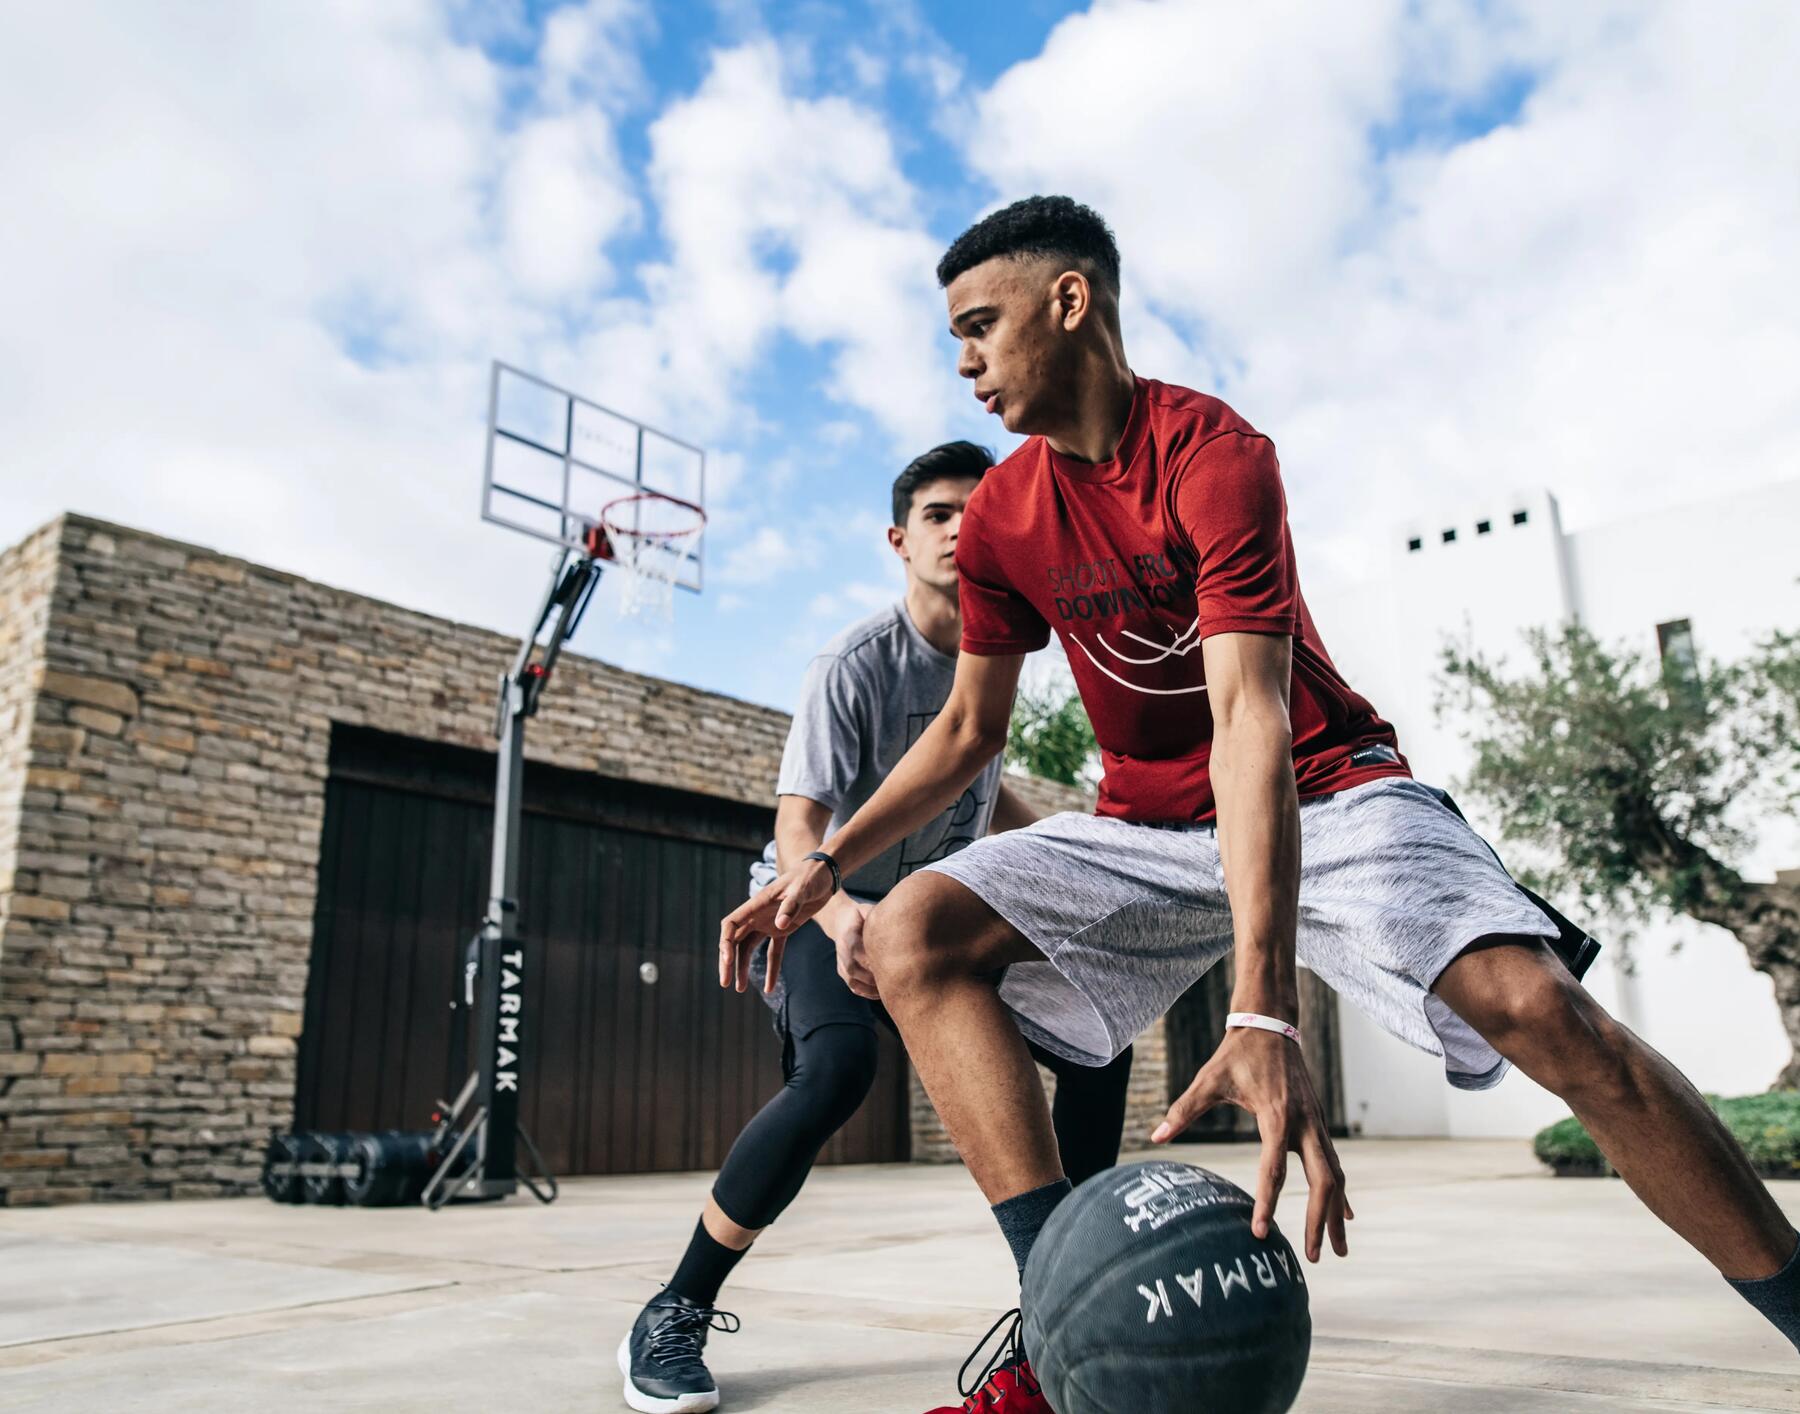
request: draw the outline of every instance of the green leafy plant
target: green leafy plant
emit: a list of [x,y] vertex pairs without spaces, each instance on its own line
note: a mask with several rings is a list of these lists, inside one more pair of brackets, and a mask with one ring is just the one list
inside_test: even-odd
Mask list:
[[1458,788],[1488,808],[1526,882],[1549,896],[1578,898],[1586,910],[1632,923],[1675,912],[1728,930],[1741,943],[1752,966],[1769,976],[1795,1056],[1774,1083],[1784,1089],[1800,1088],[1800,886],[1746,879],[1736,865],[1771,818],[1791,817],[1800,801],[1800,634],[1775,634],[1739,663],[1720,664],[1686,657],[1666,670],[1644,653],[1603,643],[1581,626],[1527,634],[1528,660],[1520,671],[1457,645],[1443,651],[1439,714],[1456,719],[1474,752],[1474,765]]
[[1010,721],[1005,761],[1039,777],[1069,785],[1089,784],[1097,768],[1098,749],[1089,719],[1077,693],[1052,688],[1019,691]]

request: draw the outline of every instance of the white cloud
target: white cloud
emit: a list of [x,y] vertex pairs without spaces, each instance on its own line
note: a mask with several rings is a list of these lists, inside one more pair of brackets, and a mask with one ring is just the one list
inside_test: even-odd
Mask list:
[[765,584],[812,563],[812,555],[798,547],[785,533],[774,527],[764,526],[748,539],[740,541],[720,559],[715,574],[718,583],[738,586]]
[[646,277],[657,306],[659,373],[678,387],[726,390],[784,334],[828,349],[832,370],[821,400],[861,411],[907,443],[929,441],[942,430],[950,378],[939,346],[940,302],[931,273],[937,245],[923,230],[913,189],[900,169],[880,114],[840,96],[809,98],[791,92],[781,50],[771,41],[756,41],[718,54],[697,93],[669,107],[651,127],[651,179],[671,259]]
[[806,608],[811,619],[839,621],[847,625],[861,615],[871,614],[896,602],[905,592],[904,579],[891,579],[884,581],[853,581],[842,583],[813,597]]
[[[710,542],[729,572],[755,572],[770,544],[756,534],[782,484],[773,473],[737,504],[745,446],[761,427],[742,383],[783,336],[814,344],[837,366],[819,401],[913,434],[932,422],[937,355],[926,241],[879,112],[840,98],[806,98],[764,42],[719,53],[696,94],[672,99],[650,131],[650,191],[638,191],[620,155],[617,127],[652,97],[636,54],[650,12],[634,0],[594,0],[547,16],[534,59],[503,65],[457,35],[475,26],[515,47],[531,38],[521,13],[399,0],[386,6],[216,6],[172,24],[155,7],[40,8],[8,14],[0,50],[0,171],[14,218],[0,224],[0,418],[10,430],[0,545],[69,508],[206,543],[364,592],[506,629],[530,612],[548,550],[475,518],[487,360],[497,354],[715,448],[708,461]],[[618,238],[640,230],[665,238],[670,258],[644,273],[645,298],[620,286]],[[660,660],[661,642],[644,639],[638,661]],[[794,552],[818,554],[818,531]]]
[[[67,507],[218,546],[326,580],[457,616],[502,625],[524,616],[539,587],[542,549],[479,525],[474,508],[487,356],[539,344],[555,332],[538,301],[608,278],[600,242],[630,219],[633,200],[617,180],[605,118],[594,108],[568,110],[560,138],[528,121],[513,138],[506,77],[482,52],[458,42],[441,12],[418,2],[378,6],[210,7],[172,24],[155,7],[41,8],[8,14],[0,56],[0,121],[17,138],[0,149],[13,218],[0,224],[0,263],[13,272],[0,293],[0,417],[10,429],[0,540],[7,543]],[[483,565],[484,574],[443,574],[443,564]]]
[[[1495,485],[1550,484],[1577,524],[1718,488],[1794,475],[1800,467],[1800,275],[1790,254],[1800,215],[1800,125],[1787,121],[1800,54],[1800,11],[1785,3],[1604,5],[1226,6],[1118,0],[1059,25],[1040,57],[1009,70],[981,100],[965,153],[1003,197],[1060,189],[1092,202],[1115,223],[1123,248],[1138,369],[1218,389],[1281,445],[1299,532],[1342,571],[1367,556],[1370,538],[1413,502]],[[1383,157],[1370,136],[1403,116],[1484,103],[1515,68],[1531,72],[1536,86],[1517,120],[1474,138],[1443,137]],[[1201,54],[1204,83],[1179,79]]]
[[538,50],[538,67],[535,102],[549,109],[564,110],[592,103],[614,116],[649,99],[650,87],[637,56],[636,41],[653,28],[653,17],[644,0],[587,0],[551,12],[545,20]]
[[1282,0],[1252,6],[1122,0],[1065,20],[1052,32],[1040,57],[1005,72],[982,98],[964,140],[969,164],[992,180],[1006,199],[1035,190],[1063,191],[1102,209],[1121,239],[1130,284],[1166,304],[1218,318],[1249,316],[1276,292],[1314,281],[1345,227],[1368,202],[1366,127],[1391,109],[1398,59],[1394,37],[1401,0],[1330,6]]
[[609,125],[591,110],[531,120],[512,136],[510,157],[501,181],[504,258],[509,273],[528,297],[549,302],[580,298],[608,280],[612,272],[603,252],[606,243],[636,221],[637,203],[620,163]]

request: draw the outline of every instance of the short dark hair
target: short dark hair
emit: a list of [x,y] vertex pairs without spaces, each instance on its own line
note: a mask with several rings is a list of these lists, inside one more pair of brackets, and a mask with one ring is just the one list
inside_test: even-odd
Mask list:
[[979,481],[994,464],[994,455],[989,449],[964,440],[959,440],[937,446],[915,458],[895,479],[892,490],[893,524],[904,528],[910,512],[915,494],[920,487],[942,480],[955,479]]
[[1065,196],[1029,196],[988,215],[969,228],[952,243],[938,264],[936,273],[941,287],[946,287],[967,270],[1000,256],[1054,256],[1102,275],[1116,294],[1119,287],[1120,257],[1115,238],[1103,218],[1091,208]]

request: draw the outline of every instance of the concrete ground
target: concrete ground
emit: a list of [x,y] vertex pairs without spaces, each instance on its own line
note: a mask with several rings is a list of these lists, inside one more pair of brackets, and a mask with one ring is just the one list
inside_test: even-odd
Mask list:
[[[504,1410],[621,1411],[614,1348],[640,1303],[655,1290],[693,1227],[707,1174],[572,1180],[551,1208],[528,1199],[440,1212],[280,1208],[259,1199],[0,1211],[0,1410],[87,1411]],[[1296,1409],[1313,1414],[1800,1410],[1800,1358],[1615,1181],[1545,1178],[1521,1142],[1357,1141],[1341,1148],[1357,1213],[1349,1260],[1330,1259],[1310,1277],[1315,1336],[1309,1379]],[[727,1291],[746,1329],[711,1346],[729,1411],[920,1411],[952,1398],[956,1369],[981,1331],[1016,1297],[1008,1255],[975,1189],[960,1169],[886,1166],[819,1170],[793,1212],[761,1241]],[[1202,1146],[1175,1151],[1248,1185],[1256,1168],[1253,1148]],[[1304,1206],[1297,1183],[1281,1209],[1296,1232]],[[1800,1217],[1800,1185],[1777,1185],[1790,1214]]]

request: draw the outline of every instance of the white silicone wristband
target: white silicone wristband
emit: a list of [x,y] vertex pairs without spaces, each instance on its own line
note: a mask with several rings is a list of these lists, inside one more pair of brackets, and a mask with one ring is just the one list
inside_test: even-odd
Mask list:
[[1298,1045],[1302,1042],[1301,1032],[1294,1026],[1278,1019],[1254,1013],[1233,1012],[1227,1015],[1225,1025],[1227,1029],[1259,1029],[1283,1035]]

